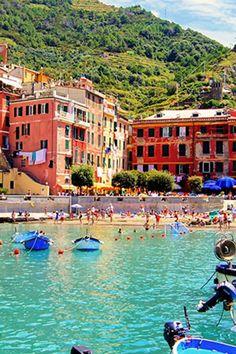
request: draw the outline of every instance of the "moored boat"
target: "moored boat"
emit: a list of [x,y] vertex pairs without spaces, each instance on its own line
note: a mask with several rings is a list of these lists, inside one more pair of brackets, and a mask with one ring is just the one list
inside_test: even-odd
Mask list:
[[172,354],[196,354],[194,353],[203,354],[212,354],[214,351],[214,354],[236,354],[236,346],[228,344],[202,338],[192,336],[188,336],[187,333],[189,332],[190,324],[188,328],[183,327],[182,322],[178,321],[174,321],[172,322],[166,322],[164,328],[164,338],[168,343],[172,351]]
[[90,236],[91,235],[86,235],[86,236],[79,238],[71,242],[73,243],[77,246],[74,247],[78,250],[85,251],[90,251],[99,250],[101,245],[104,243],[98,239],[95,238]]
[[236,352],[236,346],[231,345],[211,340],[200,338],[192,337],[190,338],[183,338],[177,341],[174,346],[172,350],[173,354],[211,354],[214,352],[214,354],[235,354]]
[[35,236],[21,242],[22,243],[24,244],[25,248],[32,251],[32,250],[36,250],[35,251],[48,249],[51,244],[52,244],[52,239],[51,241],[48,237],[39,234]]
[[232,283],[236,278],[236,264],[233,263],[233,259],[236,258],[236,243],[232,235],[230,234],[226,234],[220,237],[222,238],[218,240],[215,246],[215,255],[218,259],[222,261],[222,260],[226,262],[226,264],[220,263],[222,264],[216,265],[216,274],[215,283],[219,284],[225,281]]
[[26,232],[17,232],[11,236],[11,239],[13,243],[20,243],[25,240],[30,239],[34,236],[38,235],[38,231],[28,231]]

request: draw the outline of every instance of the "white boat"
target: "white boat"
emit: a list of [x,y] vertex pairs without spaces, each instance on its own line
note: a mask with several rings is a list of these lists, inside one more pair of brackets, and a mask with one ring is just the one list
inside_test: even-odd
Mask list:
[[74,243],[76,245],[76,249],[78,250],[85,251],[90,251],[99,250],[101,245],[104,243],[98,239],[95,238],[90,236],[91,235],[86,235],[86,236],[79,238],[71,242]]
[[215,249],[215,254],[218,259],[227,263],[223,264],[223,263],[217,265],[215,270],[216,272],[216,278],[214,282],[217,284],[219,284],[226,281],[232,283],[235,279],[236,281],[236,264],[232,262],[235,257],[236,259],[236,242],[231,234],[227,233],[219,236],[221,236],[221,238],[216,242]]

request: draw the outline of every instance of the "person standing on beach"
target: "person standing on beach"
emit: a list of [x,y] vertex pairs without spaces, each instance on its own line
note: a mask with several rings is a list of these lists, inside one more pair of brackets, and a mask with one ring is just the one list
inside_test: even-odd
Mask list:
[[232,219],[232,215],[230,212],[227,216],[227,226],[229,230],[232,222],[233,217]]
[[16,220],[15,217],[16,215],[14,210],[13,209],[11,216],[11,217],[13,224]]

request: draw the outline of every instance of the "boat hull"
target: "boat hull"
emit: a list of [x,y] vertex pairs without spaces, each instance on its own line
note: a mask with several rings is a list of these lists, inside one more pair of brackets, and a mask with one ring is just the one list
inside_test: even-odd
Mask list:
[[88,238],[82,238],[74,242],[76,245],[76,249],[82,251],[92,251],[99,250],[102,243],[100,240]]
[[178,341],[174,346],[172,352],[174,354],[212,354],[214,351],[214,354],[235,354],[236,352],[236,346],[226,344],[215,341],[200,338],[196,338],[192,337],[193,338],[184,338]]
[[233,264],[231,268],[229,268],[228,264],[220,264],[216,266],[216,277],[217,281],[216,281],[218,284],[224,282],[222,281],[226,281],[232,283],[232,281],[236,279],[236,264]]
[[38,238],[37,236],[35,237],[30,239],[23,242],[26,249],[31,250],[37,251],[42,250],[48,249],[50,245],[50,241],[47,237],[43,237],[39,236]]

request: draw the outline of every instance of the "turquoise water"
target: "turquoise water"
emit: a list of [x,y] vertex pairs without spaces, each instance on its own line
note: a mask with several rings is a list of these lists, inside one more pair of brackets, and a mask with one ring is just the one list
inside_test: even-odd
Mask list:
[[[187,235],[162,238],[162,231],[155,231],[152,239],[152,232],[141,229],[134,233],[132,228],[124,229],[122,235],[118,235],[118,228],[107,226],[96,226],[90,229],[94,236],[100,238],[104,243],[102,250],[88,253],[70,250],[59,256],[57,252],[58,248],[71,248],[71,240],[76,238],[86,230],[77,225],[43,225],[44,230],[48,232],[55,241],[50,250],[30,253],[22,249],[21,253],[17,258],[10,253],[16,246],[7,242],[14,231],[14,225],[2,224],[0,228],[4,244],[0,251],[1,276],[0,287],[0,353],[18,354],[37,353],[59,353],[68,354],[73,345],[84,345],[92,349],[95,354],[131,354],[152,353],[169,354],[170,350],[163,338],[163,327],[165,322],[171,320],[184,320],[183,305],[187,306],[192,328],[192,334],[232,344],[236,344],[236,333],[230,331],[232,324],[229,313],[225,313],[218,327],[216,327],[222,311],[221,303],[208,313],[198,313],[195,308],[199,300],[208,298],[212,293],[213,280],[201,290],[199,289],[213,273],[217,262],[213,252],[214,234],[204,231]],[[41,229],[42,225],[19,225],[19,230]]]

